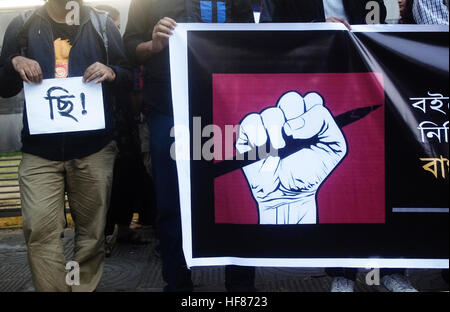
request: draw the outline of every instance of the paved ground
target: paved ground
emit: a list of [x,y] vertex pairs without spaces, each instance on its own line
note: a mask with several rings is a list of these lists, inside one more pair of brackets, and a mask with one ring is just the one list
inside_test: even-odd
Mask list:
[[[161,275],[160,266],[161,262],[154,250],[156,243],[155,239],[151,244],[142,246],[126,244],[117,245],[113,252],[112,257],[107,259],[104,274],[98,291],[105,292],[161,292],[164,285]],[[21,230],[0,230],[0,292],[29,292],[34,291],[30,278],[30,274],[26,257],[27,253]],[[331,280],[322,269],[257,268],[256,286],[259,292],[326,292],[330,289]],[[193,279],[195,286],[195,291],[202,292],[224,292],[224,267],[193,268]],[[436,270],[410,270],[408,274],[414,286],[421,291],[448,291],[448,285],[441,276],[440,271]],[[355,291],[364,292],[383,292],[387,291],[381,286],[367,286],[364,282],[364,272],[360,272]],[[66,230],[64,241],[67,258],[70,259],[73,234],[72,230]]]

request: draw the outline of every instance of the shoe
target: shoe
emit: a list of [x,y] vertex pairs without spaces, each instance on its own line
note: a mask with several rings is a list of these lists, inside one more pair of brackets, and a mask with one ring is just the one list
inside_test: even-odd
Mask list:
[[412,285],[404,275],[398,274],[391,274],[393,275],[388,275],[384,276],[381,280],[382,285],[391,292],[417,292],[419,291],[412,286]]
[[116,243],[118,233],[118,229],[116,225],[113,232],[113,234],[105,236],[105,255],[106,257],[110,257]]
[[355,282],[344,277],[335,277],[332,282],[331,288],[331,292],[354,292],[354,290]]

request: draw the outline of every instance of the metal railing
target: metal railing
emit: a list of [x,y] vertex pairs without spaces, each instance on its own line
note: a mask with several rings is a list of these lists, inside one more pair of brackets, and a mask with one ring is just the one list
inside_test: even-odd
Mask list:
[[19,187],[18,176],[18,167],[21,160],[21,156],[13,156],[9,157],[0,157],[0,218],[9,217],[16,217],[21,216],[21,207]]

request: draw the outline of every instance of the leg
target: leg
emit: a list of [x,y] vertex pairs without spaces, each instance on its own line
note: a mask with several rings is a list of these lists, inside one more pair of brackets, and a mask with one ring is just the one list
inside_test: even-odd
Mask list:
[[39,157],[23,153],[22,161],[19,170],[19,179],[22,205],[23,229],[28,250],[28,259],[30,266],[34,285],[37,291],[71,291],[66,282],[65,260],[61,236],[65,226],[64,209],[64,182],[63,163],[46,160]]
[[139,219],[143,226],[147,226],[151,225],[155,226],[156,222],[156,201],[155,186],[152,177],[147,173],[144,165],[142,161],[140,161],[137,170],[138,170],[137,174],[139,177],[138,184],[136,188],[136,198],[140,199],[139,203],[140,205],[140,215]]
[[116,160],[116,164],[115,166],[118,179],[113,181],[113,190],[111,200],[111,208],[114,208],[116,214],[116,218],[115,220],[117,224],[125,228],[129,228],[133,217],[135,201],[134,192],[136,176],[133,170],[134,166],[133,163],[135,159],[128,157],[121,157]]
[[225,266],[225,285],[228,292],[256,292],[255,283],[255,271],[256,271],[254,267],[232,266]]
[[105,230],[105,236],[113,235],[115,226],[118,222],[118,217],[120,204],[118,204],[122,195],[120,193],[120,188],[121,190],[120,184],[121,178],[119,165],[120,159],[118,158],[115,163],[114,167],[113,176],[113,181],[111,195],[110,206],[107,213],[106,223]]
[[109,206],[112,185],[114,161],[117,151],[116,143],[111,143],[99,152],[82,159],[74,160],[66,162],[65,167],[67,172],[66,177],[68,195],[71,211],[75,224],[75,240],[74,261],[78,262],[80,269],[80,285],[71,287],[73,291],[94,291],[100,281],[103,271],[105,253],[104,246],[104,234],[107,210]]
[[176,165],[175,161],[170,157],[170,148],[174,140],[170,136],[170,131],[173,126],[173,117],[155,113],[149,119],[152,162],[153,173],[155,185],[157,207],[158,211],[158,227],[161,250],[163,278],[167,284],[166,291],[192,291],[193,287],[191,279],[191,272],[187,269],[182,247],[181,219],[179,201],[178,183]]

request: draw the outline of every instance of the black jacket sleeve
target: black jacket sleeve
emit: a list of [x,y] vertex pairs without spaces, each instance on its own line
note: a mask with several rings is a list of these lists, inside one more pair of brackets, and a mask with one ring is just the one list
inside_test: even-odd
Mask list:
[[109,62],[109,66],[114,70],[116,75],[116,79],[113,83],[113,86],[119,87],[123,91],[131,91],[133,84],[133,78],[132,69],[129,63],[125,54],[124,48],[121,36],[119,31],[111,19],[108,19],[107,28],[107,32],[109,44],[108,48]]
[[6,98],[12,97],[18,94],[23,89],[23,82],[18,73],[14,69],[11,60],[16,56],[21,55],[21,50],[18,38],[19,37],[19,33],[23,27],[22,19],[18,16],[9,25],[4,36],[3,47],[0,59],[0,96]]
[[144,42],[150,41],[152,38],[152,30],[154,22],[149,18],[150,6],[149,1],[145,0],[132,0],[130,6],[128,20],[126,30],[124,36],[124,40],[125,50],[128,57],[134,64],[138,64],[136,53],[136,49],[138,45]]
[[249,0],[234,0],[232,3],[232,15],[231,22],[236,23],[255,23],[254,16],[251,1]]

